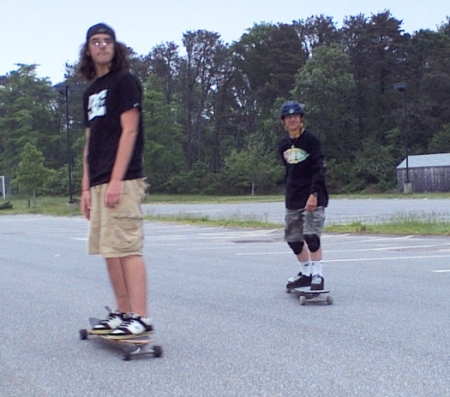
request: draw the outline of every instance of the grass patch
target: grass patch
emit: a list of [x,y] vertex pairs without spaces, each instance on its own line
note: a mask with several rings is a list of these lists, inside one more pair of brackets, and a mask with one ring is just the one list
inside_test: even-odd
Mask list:
[[347,224],[332,224],[325,227],[325,232],[336,233],[352,233],[375,234],[410,235],[439,235],[450,236],[450,223],[449,214],[431,213],[419,212],[421,213],[402,213],[396,214],[389,218],[383,221],[369,224],[358,221]]
[[273,202],[281,202],[285,200],[283,195],[252,196],[216,196],[194,195],[177,195],[155,194],[151,194],[146,198],[146,203],[185,204],[215,204],[220,203],[224,204],[229,203],[244,203]]
[[231,228],[257,228],[270,229],[283,227],[283,225],[267,222],[256,217],[239,218],[231,216],[230,218],[215,218],[213,219],[206,215],[200,215],[184,214],[183,213],[170,215],[166,214],[162,215],[158,214],[146,214],[143,219],[150,221],[155,221],[179,223],[186,224],[193,224],[203,226],[228,227]]
[[[188,203],[192,204],[211,203],[244,203],[273,202],[284,202],[284,194],[275,195],[255,196],[217,196],[195,195],[180,195],[158,194],[150,194],[147,198],[146,203],[164,203],[171,204]],[[408,194],[391,192],[393,193],[374,194],[366,193],[342,195],[331,195],[329,200],[338,199],[431,199],[450,199],[450,193],[435,193],[431,194],[427,193],[418,193]]]
[[81,215],[80,209],[79,200],[75,199],[73,204],[68,203],[68,198],[56,197],[38,197],[36,200],[36,207],[31,199],[31,202],[26,198],[19,198],[0,200],[0,205],[6,202],[12,203],[12,208],[3,210],[0,211],[0,215],[24,214],[45,214],[59,216]]
[[395,192],[374,194],[375,193],[365,193],[353,194],[331,195],[329,200],[338,199],[431,199],[429,200],[438,199],[450,199],[450,192],[446,193],[414,193],[408,194]]
[[[326,224],[324,232],[331,233],[391,234],[396,235],[437,235],[450,236],[450,218],[449,213],[442,214],[438,213],[408,213],[406,214],[397,214],[389,218],[368,223],[358,221],[345,224]],[[283,224],[267,222],[264,217],[254,216],[243,217],[238,214],[222,219],[211,218],[205,215],[185,214],[145,214],[144,220],[191,224],[206,226],[238,228],[264,228],[268,229],[283,228]],[[68,197],[38,197],[34,206],[33,202],[29,203],[27,198],[14,197],[6,200],[0,200],[0,205],[6,202],[10,202],[14,208],[0,211],[0,215],[25,214],[45,214],[59,216],[81,216],[78,197],[74,198],[75,204],[68,204]],[[151,195],[147,198],[146,203],[226,203],[279,202],[284,200],[283,195],[263,196],[209,196],[187,195],[180,196],[176,195]],[[416,194],[409,195],[401,194],[369,195],[334,196],[335,199],[384,199],[388,198],[395,199],[410,198],[425,199],[450,199],[450,194],[443,193],[434,195]]]
[[[416,219],[411,215],[411,219],[402,219],[394,218],[390,221],[386,221],[375,224],[367,224],[359,221],[346,224],[336,224],[326,225],[324,232],[329,233],[372,234],[401,235],[437,235],[450,236],[450,221],[435,219],[431,219],[426,220]],[[254,218],[240,218],[212,219],[207,216],[199,216],[186,214],[162,215],[154,214],[156,215],[146,215],[145,219],[151,221],[156,221],[219,227],[244,228],[281,229],[285,226],[282,224],[268,222]]]

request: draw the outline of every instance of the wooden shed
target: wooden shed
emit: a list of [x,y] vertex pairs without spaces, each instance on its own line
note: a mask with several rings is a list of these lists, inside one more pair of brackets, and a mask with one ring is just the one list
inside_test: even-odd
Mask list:
[[429,192],[450,192],[450,153],[439,153],[441,154],[418,155],[408,156],[408,173],[409,185],[407,178],[406,158],[397,168],[397,183],[399,192],[414,192],[418,193]]

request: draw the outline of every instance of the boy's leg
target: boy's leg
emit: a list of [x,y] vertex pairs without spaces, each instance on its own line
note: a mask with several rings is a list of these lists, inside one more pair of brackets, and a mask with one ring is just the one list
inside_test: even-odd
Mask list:
[[[90,224],[89,228],[88,249],[89,254],[96,255],[100,254],[100,243],[101,239],[103,214],[103,193],[104,185],[98,185],[90,189],[91,195]],[[91,329],[91,332],[97,334],[108,334],[122,323],[123,319],[123,313],[127,311],[126,307],[127,307],[126,303],[119,303],[120,299],[116,299],[118,310],[111,310],[107,308],[110,311],[107,317],[103,319]],[[116,285],[115,280],[121,278],[110,274],[111,285]],[[115,266],[114,269],[120,269],[120,263],[119,266]],[[118,294],[114,295],[123,296],[123,292]],[[109,273],[109,266],[107,266],[108,271]]]
[[312,252],[310,253],[311,261],[313,262],[317,261],[321,261],[322,259],[322,248],[320,247],[316,252]]
[[133,255],[121,258],[121,265],[128,296],[129,304],[131,309],[124,317],[124,321],[113,331],[108,335],[114,339],[123,339],[138,335],[148,334],[153,331],[151,320],[148,316],[147,303],[147,287],[146,268],[142,255]]
[[127,312],[123,317],[123,322],[113,331],[109,335],[110,337],[120,339],[153,331],[147,308],[147,279],[145,263],[142,256],[143,238],[142,214],[139,206],[145,198],[145,184],[141,179],[122,181],[122,193],[120,203],[113,208],[105,208],[105,220],[101,242],[101,253],[107,260],[110,278],[117,301]]
[[310,269],[311,267],[309,261],[309,252],[306,244],[304,244],[301,253],[297,254],[297,258],[299,263],[300,271],[296,276],[289,278],[286,287],[288,289],[292,289],[296,288],[307,287],[311,285],[312,278]]
[[148,317],[147,302],[147,291],[146,268],[142,256],[136,255],[120,258],[107,258],[106,260],[108,273],[119,311],[110,313],[107,319],[102,321],[97,327],[99,333],[106,333],[112,337],[127,337],[132,334],[137,334],[144,333],[154,330]]
[[303,232],[305,210],[292,210],[286,209],[285,222],[285,240],[293,251],[296,256],[299,263],[300,270],[297,275],[288,279],[287,288],[290,289],[301,287],[309,286],[311,281],[309,261],[309,252],[307,247],[304,243]]
[[141,255],[143,242],[142,215],[140,211],[140,205],[145,197],[145,185],[142,180],[124,181],[123,195],[120,204],[113,209],[105,208],[103,200],[107,184],[99,186],[94,189],[96,193],[95,198],[95,222],[91,222],[89,253],[94,254],[100,254],[105,257],[107,270],[117,305],[117,311],[109,313],[108,319],[102,321],[98,328],[99,333],[108,333],[118,327],[123,320],[128,322],[131,317],[138,317],[138,321],[143,321],[141,328],[147,331],[151,328],[147,314],[147,284],[145,264]]
[[297,255],[297,258],[300,263],[304,263],[309,262],[310,257],[310,253],[309,252],[306,244],[304,244],[302,248],[302,252]]
[[[147,310],[146,305],[143,301],[147,299],[146,286],[146,274],[145,265],[142,257],[143,239],[142,214],[139,206],[145,197],[145,184],[141,179],[122,181],[122,193],[120,203],[113,208],[107,208],[103,206],[103,217],[100,250],[100,254],[106,258],[107,266],[110,279],[119,310],[125,312],[134,312],[145,315]],[[106,185],[101,195],[104,197]]]
[[324,289],[324,279],[322,271],[322,249],[320,248],[316,252],[312,253],[311,254],[312,279],[311,288],[312,289],[314,289],[319,290]]
[[110,282],[112,287],[116,302],[116,306],[119,311],[123,313],[127,313],[133,310],[130,303],[129,294],[126,283],[121,258],[106,258],[107,269],[109,277]]
[[319,290],[324,288],[324,279],[322,273],[322,255],[321,238],[324,226],[324,222],[325,216],[323,207],[318,207],[313,212],[306,215],[305,230],[305,239],[310,246],[309,248],[311,261],[312,273],[312,278],[311,289]]
[[127,295],[129,307],[128,312],[132,312],[144,317],[148,317],[147,300],[147,279],[145,263],[142,256],[138,255],[134,255],[121,258],[121,265],[124,281],[128,295]]

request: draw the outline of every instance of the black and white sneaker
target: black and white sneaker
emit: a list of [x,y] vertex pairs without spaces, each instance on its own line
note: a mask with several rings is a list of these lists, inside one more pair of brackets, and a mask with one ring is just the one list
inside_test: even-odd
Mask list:
[[150,335],[153,331],[153,327],[149,318],[140,316],[134,313],[128,313],[124,315],[123,322],[113,331],[107,336],[113,339],[121,339],[134,338],[134,337]]
[[309,276],[303,275],[301,272],[296,276],[288,279],[288,282],[286,286],[287,289],[292,289],[304,287],[307,287],[311,285],[311,282],[312,278],[310,274]]
[[322,276],[318,275],[314,275],[312,278],[311,285],[311,290],[323,290],[324,288],[324,279]]
[[100,321],[97,325],[93,326],[90,331],[92,334],[103,335],[109,334],[119,326],[120,326],[123,320],[124,313],[118,311],[112,312],[110,308],[106,307],[109,312],[108,317],[105,319]]

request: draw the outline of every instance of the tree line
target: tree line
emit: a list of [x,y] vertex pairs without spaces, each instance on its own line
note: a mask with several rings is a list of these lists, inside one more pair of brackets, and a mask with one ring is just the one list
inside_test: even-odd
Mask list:
[[[402,22],[386,11],[368,17],[362,14],[347,17],[339,28],[332,18],[322,15],[294,21],[290,24],[255,23],[236,43],[224,43],[219,33],[202,30],[184,32],[181,47],[172,42],[155,45],[146,56],[138,54],[129,48],[133,72],[144,85],[143,113],[146,139],[144,167],[153,191],[172,193],[228,194],[262,194],[282,192],[284,172],[277,151],[277,142],[285,133],[279,121],[279,109],[284,100],[295,99],[306,105],[306,124],[323,140],[327,164],[327,180],[331,193],[346,193],[364,191],[387,191],[396,187],[396,167],[405,157],[405,131],[408,131],[408,154],[450,152],[450,21],[449,17],[435,30],[420,30],[411,34],[402,30]],[[0,77],[0,174],[9,177],[16,192],[60,195],[68,192],[68,157],[71,165],[73,183],[78,193],[82,169],[82,151],[84,136],[81,97],[86,84],[76,74],[76,64],[66,64],[65,84],[78,90],[69,90],[70,157],[67,150],[65,95],[60,95],[49,80],[36,78],[35,65],[18,65],[18,69]],[[394,90],[394,83],[406,83],[406,92]]]

